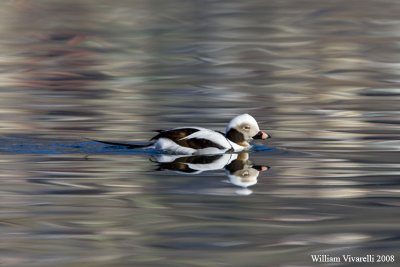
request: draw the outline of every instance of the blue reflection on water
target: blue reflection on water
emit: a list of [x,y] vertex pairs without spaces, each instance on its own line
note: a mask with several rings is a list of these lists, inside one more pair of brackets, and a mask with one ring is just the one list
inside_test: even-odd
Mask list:
[[[0,152],[12,153],[41,154],[73,154],[77,153],[90,154],[119,154],[146,155],[160,154],[163,152],[152,148],[128,148],[122,145],[114,145],[102,144],[98,142],[89,140],[85,141],[65,141],[55,142],[54,140],[19,138],[4,138],[0,140]],[[250,151],[259,152],[276,152],[280,150],[278,148],[268,147],[263,145],[255,144]],[[133,144],[137,145],[139,143],[127,142],[125,144]]]

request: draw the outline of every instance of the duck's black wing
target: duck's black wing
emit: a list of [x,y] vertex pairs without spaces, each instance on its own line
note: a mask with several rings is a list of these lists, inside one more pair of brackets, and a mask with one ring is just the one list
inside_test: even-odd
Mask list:
[[[218,138],[219,135],[224,136],[222,133],[201,128],[194,128],[187,127],[189,128],[177,128],[169,130],[157,130],[158,134],[149,140],[154,141],[161,138],[165,138],[171,140],[177,144],[181,146],[196,149],[202,149],[210,147],[214,147],[220,149],[225,149],[226,147],[212,140],[205,138],[201,137],[201,135],[194,137],[188,138],[193,134],[200,131],[206,131],[206,135],[210,135],[210,133],[218,133]],[[226,138],[223,138],[223,141],[226,141]]]
[[199,131],[199,129],[195,128],[174,128],[176,129],[166,130],[157,130],[155,131],[159,133],[158,134],[151,138],[150,141],[157,140],[161,138],[165,138],[169,139],[173,141],[177,141],[190,135],[194,133]]
[[145,144],[135,144],[123,143],[106,141],[98,140],[90,140],[97,142],[110,145],[118,146],[122,146],[131,149],[148,147],[152,145],[160,138],[167,138],[173,141],[178,143],[182,138],[186,137],[195,132],[199,131],[199,129],[193,128],[175,128],[177,129],[167,130],[154,130],[159,133],[149,140],[149,143]]

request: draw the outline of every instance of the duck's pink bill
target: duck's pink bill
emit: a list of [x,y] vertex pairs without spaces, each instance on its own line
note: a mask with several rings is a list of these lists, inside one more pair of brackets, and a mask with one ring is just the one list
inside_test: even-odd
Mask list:
[[260,171],[265,171],[269,169],[267,166],[262,166],[260,169]]
[[261,139],[264,140],[269,138],[270,137],[266,132],[262,131]]

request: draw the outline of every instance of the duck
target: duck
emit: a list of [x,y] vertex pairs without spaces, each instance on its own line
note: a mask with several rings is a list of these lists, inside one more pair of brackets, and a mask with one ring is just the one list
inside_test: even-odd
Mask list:
[[158,154],[151,157],[152,162],[157,163],[156,171],[166,171],[164,170],[172,171],[184,175],[197,175],[204,172],[213,171],[224,169],[225,173],[229,180],[223,181],[234,185],[240,188],[234,191],[240,195],[248,195],[253,192],[247,188],[257,184],[257,178],[261,172],[269,170],[269,166],[253,164],[249,159],[249,152],[239,152],[241,153],[229,154],[205,155],[192,155],[188,156],[176,155]]
[[248,114],[242,114],[233,118],[228,124],[224,132],[217,131],[200,127],[180,127],[167,130],[156,130],[157,134],[150,139],[148,143],[144,144],[131,144],[94,140],[101,143],[107,144],[124,146],[128,148],[152,148],[158,151],[180,155],[208,155],[239,152],[249,150],[253,139],[265,140],[272,137],[264,131],[261,131],[257,122],[254,117]]

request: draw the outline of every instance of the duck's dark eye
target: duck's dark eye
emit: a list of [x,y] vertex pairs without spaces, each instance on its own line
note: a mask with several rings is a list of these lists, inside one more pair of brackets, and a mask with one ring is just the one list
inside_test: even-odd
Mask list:
[[247,131],[250,130],[250,126],[249,125],[245,125],[244,127],[243,125],[243,129]]

